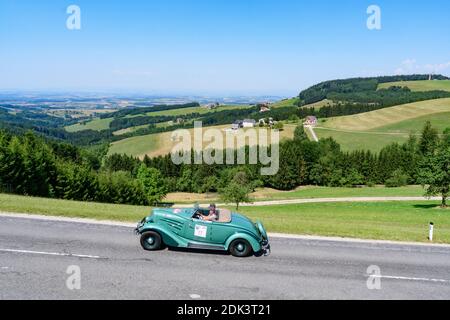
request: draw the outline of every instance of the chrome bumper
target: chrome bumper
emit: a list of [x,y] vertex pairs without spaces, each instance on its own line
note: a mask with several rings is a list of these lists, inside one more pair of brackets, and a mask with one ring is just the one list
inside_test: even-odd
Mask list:
[[270,244],[269,244],[268,240],[266,240],[262,242],[262,251],[264,254],[264,256],[269,256],[271,252]]

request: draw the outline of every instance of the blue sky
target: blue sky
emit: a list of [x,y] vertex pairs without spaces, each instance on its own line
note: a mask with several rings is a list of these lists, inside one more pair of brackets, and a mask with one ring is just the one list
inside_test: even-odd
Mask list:
[[[153,94],[271,95],[294,96],[302,89],[320,81],[338,78],[406,73],[427,73],[433,70],[450,76],[450,2],[446,0],[413,1],[393,0],[326,0],[305,1],[293,0],[129,0],[125,1],[79,0],[0,0],[0,90],[72,90],[130,92]],[[382,30],[369,30],[366,26],[367,6],[377,4],[381,8]],[[67,7],[72,4],[78,5],[81,10],[81,30],[66,29]]]

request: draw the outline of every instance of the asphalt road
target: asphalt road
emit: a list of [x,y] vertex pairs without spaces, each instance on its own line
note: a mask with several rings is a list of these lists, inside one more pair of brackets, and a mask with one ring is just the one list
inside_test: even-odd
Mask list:
[[[42,221],[22,218],[0,217],[0,299],[216,299],[450,299],[450,247],[440,247],[289,239],[271,238],[272,255],[268,257],[254,257],[239,259],[225,254],[167,250],[159,252],[146,252],[141,249],[138,239],[128,227],[97,225],[68,222]],[[66,283],[71,275],[66,273],[69,266],[78,266],[81,273],[81,289],[69,290]],[[377,265],[382,273],[370,279],[366,271],[370,265]],[[381,289],[368,290],[367,281],[375,287],[379,282]]]

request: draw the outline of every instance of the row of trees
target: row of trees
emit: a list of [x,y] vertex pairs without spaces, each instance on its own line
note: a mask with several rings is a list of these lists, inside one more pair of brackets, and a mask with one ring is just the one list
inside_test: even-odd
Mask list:
[[167,192],[164,188],[163,178],[158,170],[154,168],[148,168],[145,164],[141,164],[135,175],[125,171],[108,171],[100,169],[100,161],[91,154],[70,145],[52,142],[48,143],[29,132],[23,136],[18,136],[0,132],[0,191],[33,196],[49,197],[73,200],[143,205],[159,202]]
[[101,161],[93,154],[73,146],[54,142],[48,143],[30,133],[20,136],[0,132],[0,189],[17,194],[77,200],[144,205],[161,201],[168,192],[195,192],[200,193],[219,192],[225,200],[237,203],[248,200],[248,194],[256,188],[264,186],[282,190],[290,190],[302,185],[339,186],[351,187],[361,185],[385,184],[392,187],[410,184],[421,184],[427,187],[427,195],[441,194],[443,198],[442,205],[445,206],[449,191],[450,169],[450,129],[440,135],[428,122],[419,138],[413,136],[404,144],[394,143],[385,147],[378,154],[366,151],[342,152],[338,143],[331,139],[322,139],[317,143],[309,141],[301,125],[295,130],[294,139],[280,142],[280,169],[275,176],[260,176],[261,165],[238,165],[234,166],[220,165],[175,165],[169,155],[152,158],[146,157],[142,160],[125,155],[113,155]]
[[[294,139],[289,141],[283,141],[280,146],[280,170],[276,175],[264,177],[259,175],[260,165],[247,165],[231,167],[224,165],[174,165],[169,155],[153,158],[145,157],[143,161],[148,167],[157,168],[165,178],[169,191],[194,192],[200,193],[221,191],[232,183],[236,174],[243,172],[249,182],[241,185],[250,186],[249,190],[253,190],[257,186],[264,186],[282,190],[291,190],[302,185],[315,185],[336,187],[366,185],[384,184],[390,187],[396,187],[408,184],[438,185],[430,178],[437,177],[437,163],[441,163],[441,180],[442,189],[431,187],[427,189],[429,194],[435,194],[436,190],[440,190],[442,195],[446,194],[445,189],[448,185],[449,170],[442,161],[443,157],[449,152],[449,129],[441,136],[428,122],[423,130],[422,135],[418,138],[412,135],[406,143],[402,144],[394,143],[385,147],[378,153],[367,151],[342,152],[338,143],[331,139],[323,139],[318,143],[309,141],[301,125],[295,130]],[[113,155],[106,160],[105,167],[109,171],[127,170],[133,175],[139,167],[142,161],[125,155]]]

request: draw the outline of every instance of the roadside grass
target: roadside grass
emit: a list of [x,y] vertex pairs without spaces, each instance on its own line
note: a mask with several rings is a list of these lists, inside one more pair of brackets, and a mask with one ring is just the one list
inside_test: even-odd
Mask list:
[[6,212],[36,214],[50,216],[57,216],[77,218],[87,218],[99,220],[109,220],[127,222],[137,222],[150,213],[151,207],[110,204],[53,199],[2,194],[0,194],[0,211]]
[[[387,188],[383,186],[356,188],[338,188],[309,186],[303,186],[291,191],[282,191],[269,188],[262,188],[251,194],[251,197],[256,201],[286,200],[293,199],[335,198],[350,197],[384,197],[404,196],[419,197],[423,196],[424,192],[422,186],[409,186],[393,188]],[[178,193],[169,193],[164,200],[170,203],[177,203],[181,204],[199,202],[199,203],[210,202],[220,202],[219,196],[215,193],[202,194],[190,193]]]
[[435,226],[434,243],[450,243],[450,209],[438,209],[439,202],[428,201],[406,202],[396,202],[351,203],[319,203],[257,207],[242,207],[239,211],[254,220],[261,219],[269,232],[275,232],[293,234],[330,236],[382,240],[427,242],[429,222],[434,222]]
[[[261,219],[269,232],[310,235],[343,237],[384,240],[427,242],[429,221],[435,223],[435,243],[450,243],[450,209],[438,209],[439,201],[425,201],[397,202],[389,201],[382,202],[322,203],[316,203],[251,207],[242,207],[239,211],[254,220]],[[125,222],[137,222],[149,213],[151,208],[147,207],[107,204],[37,198],[30,197],[0,194],[0,211],[80,218],[87,218],[101,220],[113,220]]]
[[377,89],[388,88],[394,86],[407,87],[413,91],[430,91],[437,90],[450,91],[450,80],[435,80],[431,81],[425,80],[420,81],[404,81],[385,83],[379,85]]

